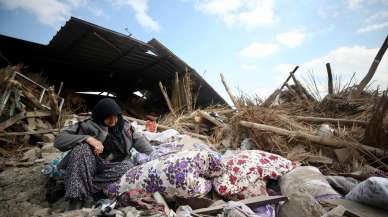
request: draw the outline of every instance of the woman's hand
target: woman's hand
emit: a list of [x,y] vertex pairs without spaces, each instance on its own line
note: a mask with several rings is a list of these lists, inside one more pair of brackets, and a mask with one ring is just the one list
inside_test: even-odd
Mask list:
[[85,141],[94,148],[94,152],[97,156],[101,154],[103,151],[104,147],[102,143],[100,141],[93,137],[88,137]]

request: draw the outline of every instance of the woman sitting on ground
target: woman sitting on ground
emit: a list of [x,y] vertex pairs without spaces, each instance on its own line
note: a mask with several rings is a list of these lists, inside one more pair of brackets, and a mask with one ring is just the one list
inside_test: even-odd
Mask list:
[[127,171],[134,166],[130,158],[130,151],[133,146],[140,153],[150,154],[153,150],[151,145],[142,135],[135,133],[129,122],[125,121],[121,114],[121,109],[115,101],[109,98],[106,98],[99,101],[92,110],[92,118],[68,127],[62,130],[55,140],[54,146],[62,151],[66,151],[71,150],[61,162],[58,168],[65,169],[65,199],[69,201],[68,210],[77,209],[87,205],[91,201],[94,194],[100,191],[106,185],[117,180]]

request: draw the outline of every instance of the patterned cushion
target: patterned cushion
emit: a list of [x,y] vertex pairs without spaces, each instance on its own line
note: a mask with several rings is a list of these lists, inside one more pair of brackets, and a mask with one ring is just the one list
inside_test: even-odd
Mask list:
[[243,150],[245,151],[240,151],[232,155],[225,156],[222,160],[222,164],[225,165],[225,173],[221,176],[214,179],[213,184],[217,193],[226,198],[236,200],[263,195],[267,195],[266,188],[266,181],[269,179],[277,179],[282,175],[294,168],[295,166],[292,162],[278,155],[258,150]]
[[168,197],[177,196],[187,198],[203,196],[211,190],[211,181],[207,179],[221,175],[223,171],[221,165],[221,156],[215,152],[202,151],[196,150],[194,151],[184,151],[159,158],[133,168],[123,175],[119,181],[108,186],[107,191],[108,195],[115,196],[132,189],[145,189],[147,192],[152,193],[158,191]]

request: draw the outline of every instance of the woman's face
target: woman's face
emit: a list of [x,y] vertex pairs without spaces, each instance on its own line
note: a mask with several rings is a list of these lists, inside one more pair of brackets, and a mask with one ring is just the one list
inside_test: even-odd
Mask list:
[[109,127],[113,127],[117,124],[118,120],[118,116],[116,115],[110,115],[112,116],[108,116],[104,121],[104,124]]

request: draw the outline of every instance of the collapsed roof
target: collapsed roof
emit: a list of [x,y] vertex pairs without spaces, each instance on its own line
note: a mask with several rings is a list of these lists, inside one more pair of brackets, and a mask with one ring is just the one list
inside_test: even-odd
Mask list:
[[124,96],[137,91],[146,90],[162,97],[158,84],[160,80],[170,92],[176,72],[181,76],[187,71],[191,75],[194,85],[193,89],[198,91],[197,106],[203,107],[215,104],[226,104],[223,98],[192,68],[157,40],[153,39],[146,43],[129,36],[93,24],[77,18],[71,17],[52,39],[48,46],[0,35],[0,50],[3,56],[14,64],[20,61],[29,65],[42,67],[47,75],[49,82],[56,85],[63,81],[66,88],[78,91],[93,91],[114,93],[119,96]]

